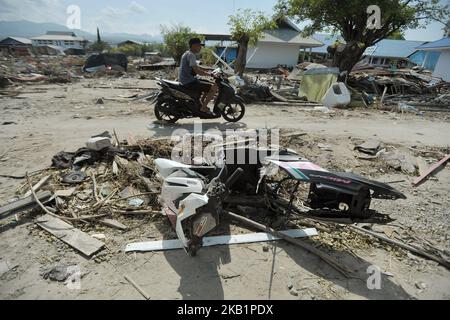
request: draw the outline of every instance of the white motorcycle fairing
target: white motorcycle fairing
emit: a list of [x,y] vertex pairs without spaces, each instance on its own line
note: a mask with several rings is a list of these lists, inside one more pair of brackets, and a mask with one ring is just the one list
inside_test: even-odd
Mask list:
[[188,169],[192,167],[181,163],[166,159],[157,159],[156,158],[155,163],[157,170],[162,177],[164,179],[168,177],[176,171],[182,169]]
[[[202,179],[192,177],[182,170],[192,168],[191,166],[165,159],[156,159],[155,163],[160,175],[164,179],[160,199],[164,207],[163,210],[171,221],[179,239],[182,242],[186,252],[189,245],[192,239],[188,239],[192,234],[186,235],[184,228],[185,221],[198,213],[198,209],[202,208],[208,204],[209,198],[206,194],[202,194],[205,190],[205,185]],[[205,218],[196,223],[199,234],[211,227],[211,220]],[[215,222],[214,218],[212,221]]]
[[178,211],[178,215],[176,223],[176,232],[178,237],[182,242],[185,249],[189,246],[189,241],[186,237],[184,233],[183,226],[183,221],[191,217],[196,214],[198,209],[208,204],[209,200],[208,196],[204,195],[196,194],[190,194],[187,198],[180,202],[180,206]]
[[179,205],[175,202],[183,196],[183,195],[192,193],[197,194],[201,194],[204,188],[204,184],[200,179],[179,177],[175,176],[176,172],[173,173],[173,174],[165,179],[162,189],[161,196],[162,202],[173,211],[177,213],[179,210]]

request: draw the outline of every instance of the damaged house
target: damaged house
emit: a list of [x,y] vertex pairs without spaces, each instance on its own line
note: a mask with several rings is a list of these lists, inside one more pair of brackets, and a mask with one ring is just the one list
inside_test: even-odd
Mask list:
[[362,62],[367,64],[371,66],[380,67],[389,67],[393,65],[400,67],[405,67],[409,66],[409,62],[408,58],[416,49],[416,48],[424,43],[423,41],[396,40],[390,39],[383,39],[375,45],[366,49]]
[[278,65],[293,67],[297,65],[300,51],[310,51],[314,48],[323,46],[323,43],[310,37],[303,37],[299,28],[292,22],[287,18],[277,21],[277,29],[265,31],[264,36],[260,39],[255,47],[250,47],[247,54],[247,68],[258,68],[267,69],[275,67]]
[[132,40],[127,40],[122,42],[121,42],[117,44],[117,47],[122,47],[130,45],[136,45],[140,46],[144,45],[144,43]]
[[[323,43],[310,37],[303,37],[299,28],[292,22],[289,19],[285,18],[277,21],[277,27],[273,30],[266,30],[261,38],[255,46],[249,46],[247,54],[247,68],[252,69],[270,69],[280,65],[288,67],[293,67],[297,65],[299,60],[300,51],[310,51],[314,48],[323,46]],[[220,41],[220,44],[216,46],[216,51],[219,56],[223,57],[225,61],[232,62],[237,56],[238,47],[235,43],[231,43],[231,36],[227,35],[221,35],[203,34],[206,41]],[[229,43],[227,46],[225,42]]]
[[417,51],[410,55],[410,60],[420,66],[433,72],[433,76],[436,77],[441,78],[445,81],[450,82],[450,38],[448,37],[437,41],[429,43],[422,44],[421,46],[417,47]]
[[33,47],[49,47],[62,52],[67,52],[70,54],[84,54],[89,42],[83,38],[78,36],[72,32],[49,31],[44,35],[39,36],[31,38],[32,43]]
[[29,55],[29,48],[31,48],[31,40],[27,39],[28,38],[14,37],[7,37],[7,38],[0,41],[0,51],[12,54],[19,55]]

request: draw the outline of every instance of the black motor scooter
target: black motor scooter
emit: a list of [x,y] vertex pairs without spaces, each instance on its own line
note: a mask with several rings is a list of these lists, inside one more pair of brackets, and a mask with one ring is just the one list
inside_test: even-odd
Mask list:
[[230,84],[226,76],[220,68],[213,71],[213,75],[218,88],[218,93],[215,99],[214,104],[213,114],[204,113],[200,111],[201,107],[200,99],[202,93],[186,89],[180,83],[157,78],[157,84],[161,87],[161,91],[157,96],[154,110],[156,118],[160,121],[171,123],[175,123],[179,120],[188,118],[215,119],[222,117],[229,122],[238,122],[245,116],[245,103],[243,99],[237,95],[234,89]]

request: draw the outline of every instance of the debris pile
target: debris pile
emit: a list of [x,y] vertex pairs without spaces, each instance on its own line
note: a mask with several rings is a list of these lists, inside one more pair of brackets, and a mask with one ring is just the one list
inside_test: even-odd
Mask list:
[[366,107],[376,102],[379,106],[394,111],[403,113],[410,112],[421,115],[421,111],[450,111],[450,83],[443,81],[442,79],[433,77],[430,72],[425,70],[405,69],[393,70],[382,68],[372,68],[367,68],[354,70],[350,75],[347,83],[355,92],[357,96],[362,96]]
[[[80,226],[101,225],[121,231],[128,230],[127,219],[135,216],[160,217],[161,213],[158,198],[160,194],[161,184],[155,168],[154,160],[158,158],[171,158],[174,146],[168,139],[149,139],[135,141],[131,136],[125,141],[120,141],[115,133],[106,132],[88,139],[85,147],[73,152],[61,152],[54,156],[51,168],[24,176],[27,180],[18,190],[19,199],[0,208],[0,215],[2,219],[13,214],[37,208],[46,214],[37,219],[38,226],[75,249],[85,256],[92,257],[105,247],[103,234],[88,234],[75,227]],[[295,215],[297,217],[289,222],[289,217],[264,222],[277,228],[284,227],[288,224],[292,227],[307,226],[321,231],[320,235],[315,237],[316,243],[315,247],[284,236],[275,230],[240,216],[231,216],[232,219],[265,231],[270,229],[273,233],[314,253],[338,269],[346,269],[325,253],[317,249],[322,246],[326,249],[350,251],[376,244],[381,248],[387,248],[392,251],[391,245],[395,245],[448,266],[448,261],[422,246],[410,246],[391,236],[386,237],[374,231],[358,227],[347,227],[329,223]],[[355,147],[357,151],[370,155],[377,154],[381,149],[381,144],[376,141],[368,141]],[[43,276],[63,282],[70,274],[65,267],[45,270]],[[287,200],[291,195],[285,195]]]
[[176,61],[172,58],[161,58],[158,60],[156,59],[148,61],[149,60],[143,60],[145,61],[140,60],[137,64],[137,68],[140,72],[141,71],[145,70],[154,71],[171,68],[175,68],[176,64]]
[[400,113],[412,113],[423,116],[423,112],[434,111],[446,112],[450,111],[450,83],[446,82],[439,78],[433,77],[429,71],[418,68],[393,70],[385,68],[367,67],[356,67],[350,75],[340,74],[338,69],[315,63],[306,62],[297,66],[291,71],[281,68],[269,71],[263,74],[257,72],[249,73],[244,77],[245,85],[239,86],[239,94],[249,103],[265,102],[280,103],[296,106],[319,106],[324,105],[328,108],[341,107],[353,107],[378,108]]
[[80,79],[84,62],[83,57],[71,56],[47,56],[23,57],[19,58],[10,56],[12,57],[0,57],[0,77],[3,79],[7,79],[13,83],[34,83],[38,82],[57,83],[69,83],[76,79]]
[[[153,166],[153,160],[157,157],[169,157],[171,153],[170,143],[154,140],[136,141],[132,145],[127,142],[119,143],[117,139],[112,143],[112,135],[106,132],[87,141],[86,147],[73,152],[60,152],[52,158],[52,168],[27,176],[27,182],[18,189],[19,199],[1,208],[0,213],[1,218],[38,207],[47,214],[38,221],[39,226],[51,233],[57,232],[52,228],[56,225],[62,226],[68,222],[72,224],[99,224],[124,231],[128,227],[114,218],[130,215],[152,215],[160,213],[157,198],[160,187]],[[91,256],[103,246],[94,246],[95,250],[85,249],[84,245],[80,248],[77,243],[67,243],[87,256]],[[76,238],[86,238],[92,242],[97,240],[81,233]],[[73,228],[64,232],[74,232]]]

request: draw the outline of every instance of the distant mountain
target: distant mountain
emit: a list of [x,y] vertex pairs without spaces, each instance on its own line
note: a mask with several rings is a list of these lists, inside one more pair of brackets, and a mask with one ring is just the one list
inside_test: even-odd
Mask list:
[[[21,21],[0,21],[0,40],[10,36],[22,37],[29,38],[45,34],[48,31],[71,31],[84,38],[91,41],[95,41],[97,37],[93,34],[82,30],[71,30],[64,26],[53,23],[37,23],[23,20]],[[115,44],[123,41],[130,40],[142,42],[162,42],[163,40],[162,35],[155,36],[144,34],[140,35],[124,33],[102,33],[102,40],[106,41],[112,44]]]
[[[162,35],[152,36],[153,35],[144,34],[140,35],[124,33],[102,33],[102,38],[103,40],[114,44],[114,43],[118,43],[123,41],[130,40],[141,42],[159,42],[159,43],[163,42],[163,38]],[[94,35],[93,40],[94,40],[98,39]]]

